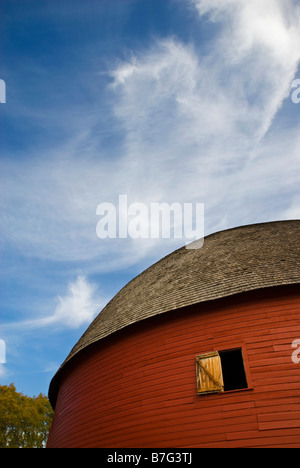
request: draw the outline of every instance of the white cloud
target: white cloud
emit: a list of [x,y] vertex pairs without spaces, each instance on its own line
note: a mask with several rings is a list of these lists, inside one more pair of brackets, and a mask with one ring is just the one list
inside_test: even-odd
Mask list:
[[11,323],[4,326],[5,332],[14,331],[21,329],[22,331],[45,328],[49,329],[54,326],[55,328],[64,329],[68,328],[75,329],[91,323],[95,316],[99,313],[106,303],[106,299],[100,295],[95,284],[91,283],[83,276],[78,276],[76,281],[68,283],[67,293],[63,296],[58,296],[56,300],[57,304],[53,312],[49,315],[37,317],[33,319],[15,323]]
[[55,323],[72,328],[78,328],[83,325],[91,323],[93,319],[100,311],[103,306],[103,300],[101,300],[95,296],[97,287],[93,284],[89,283],[85,277],[79,276],[75,282],[69,284],[68,289],[68,293],[62,297],[58,297],[58,303],[53,315],[44,321],[48,320],[50,324]]
[[[200,15],[208,13],[213,20],[217,20],[223,23],[223,30],[220,36],[218,44],[221,54],[225,54],[225,62],[238,63],[254,58],[261,65],[258,56],[262,55],[267,62],[261,71],[256,67],[252,70],[254,75],[263,70],[266,77],[270,76],[270,72],[273,80],[284,78],[286,73],[291,74],[295,73],[300,57],[300,31],[299,27],[300,15],[300,4],[294,0],[267,0],[263,2],[259,0],[212,0],[191,0],[198,10]],[[276,77],[273,73],[275,65],[285,75]],[[266,65],[272,65],[271,71]]]
[[192,0],[200,14],[209,13],[213,19],[223,22],[223,29],[218,40],[218,67],[222,67],[223,73],[232,69],[234,76],[230,76],[237,91],[248,92],[248,97],[254,98],[259,104],[255,110],[262,111],[265,115],[266,125],[265,132],[290,89],[290,84],[299,64],[300,56],[300,6],[293,0],[267,0],[263,2],[259,0],[246,0],[242,2],[238,0],[213,1],[207,0]]

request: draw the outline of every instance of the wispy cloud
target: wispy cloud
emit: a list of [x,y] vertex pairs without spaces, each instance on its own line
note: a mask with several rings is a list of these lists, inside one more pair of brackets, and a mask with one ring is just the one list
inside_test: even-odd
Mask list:
[[106,299],[100,296],[97,286],[89,281],[83,276],[78,276],[76,281],[68,283],[67,293],[63,297],[58,296],[56,300],[56,307],[50,315],[42,316],[38,316],[33,319],[20,322],[11,323],[3,327],[6,332],[20,330],[26,331],[47,328],[48,332],[52,327],[61,329],[59,330],[70,329],[77,329],[84,325],[89,324],[100,311],[106,303]]
[[104,304],[103,298],[100,299],[96,294],[97,288],[96,284],[89,283],[85,277],[79,276],[76,281],[69,284],[68,287],[68,292],[65,296],[57,298],[58,302],[53,315],[42,319],[36,323],[42,326],[46,326],[54,324],[71,328],[78,328],[83,325],[89,324],[100,311]]
[[173,38],[160,40],[153,44],[151,49],[138,53],[129,61],[120,65],[113,73],[114,80],[113,87],[116,93],[115,112],[125,127],[127,158],[137,177],[135,187],[145,194],[160,197],[184,199],[188,197],[206,202],[206,226],[209,231],[238,224],[279,219],[286,213],[283,200],[287,203],[292,193],[297,193],[297,174],[299,170],[299,138],[299,123],[295,121],[290,129],[282,128],[273,131],[273,122],[289,95],[291,84],[299,66],[300,48],[299,7],[293,1],[284,3],[278,0],[264,2],[252,1],[193,1],[200,15],[208,14],[210,21],[220,21],[220,33],[213,38],[209,54],[202,55],[199,45],[187,45]]
[[213,1],[205,0],[191,0],[198,10],[200,15],[208,14],[212,21],[217,21],[223,24],[223,28],[217,41],[218,46],[217,50],[218,66],[225,73],[231,69],[235,73],[230,75],[238,97],[243,99],[248,98],[248,103],[256,104],[255,108],[263,114],[265,121],[262,129],[267,131],[272,119],[290,90],[291,82],[298,68],[300,57],[300,5],[294,0],[267,0],[263,2],[256,0],[247,0],[243,2],[236,0],[217,0]]
[[[237,0],[217,1],[193,0],[201,16],[208,12],[212,21],[218,20],[223,26],[211,47],[211,53],[202,58],[199,46],[188,46],[174,39],[158,40],[151,50],[140,53],[113,71],[114,87],[119,91],[115,114],[122,119],[126,129],[131,152],[138,151],[143,162],[142,156],[154,158],[156,163],[160,156],[170,153],[168,161],[186,148],[189,156],[199,158],[199,151],[206,152],[212,146],[224,154],[227,148],[232,160],[233,150],[252,150],[267,133],[277,112],[290,91],[291,83],[299,65],[300,55],[300,30],[299,26],[300,10],[293,1],[269,0],[262,2],[258,0],[248,0],[244,2]],[[179,146],[179,152],[173,151]]]

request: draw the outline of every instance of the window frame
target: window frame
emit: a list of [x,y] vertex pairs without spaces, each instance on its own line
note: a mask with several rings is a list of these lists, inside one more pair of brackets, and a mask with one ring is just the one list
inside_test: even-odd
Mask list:
[[[212,350],[208,352],[198,353],[196,356],[196,367],[197,389],[197,396],[214,395],[225,395],[230,393],[250,391],[253,390],[253,386],[248,358],[244,342],[243,344],[239,343],[233,343],[230,345],[224,345],[216,347]],[[248,387],[243,388],[239,389],[224,390],[224,385],[222,390],[207,392],[199,391],[198,363],[197,360],[202,356],[208,356],[213,354],[218,353],[221,361],[220,353],[225,352],[240,350],[242,357],[244,366],[245,376]]]

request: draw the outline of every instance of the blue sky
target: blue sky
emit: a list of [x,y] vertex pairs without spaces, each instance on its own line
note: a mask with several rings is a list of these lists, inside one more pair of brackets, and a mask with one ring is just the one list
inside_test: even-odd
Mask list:
[[300,170],[300,105],[292,101],[292,83],[300,77],[300,6],[297,0],[80,0],[2,0],[0,6],[0,78],[6,82],[6,104],[0,104],[0,173],[1,259],[0,338],[6,342],[6,364],[0,364],[0,384],[15,383],[18,390],[31,395],[47,393],[50,380],[72,347],[98,312],[128,281],[159,259],[185,243],[177,239],[100,239],[96,237],[97,205],[104,202],[116,203],[120,194],[127,194],[129,202],[205,203],[205,234],[241,225],[275,220],[300,218],[299,174]]

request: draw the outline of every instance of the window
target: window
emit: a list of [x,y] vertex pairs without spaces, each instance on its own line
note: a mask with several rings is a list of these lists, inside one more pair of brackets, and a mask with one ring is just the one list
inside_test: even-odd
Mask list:
[[241,348],[227,350],[217,351],[200,355],[196,357],[197,369],[197,384],[198,394],[216,393],[249,388],[248,387],[243,357]]

